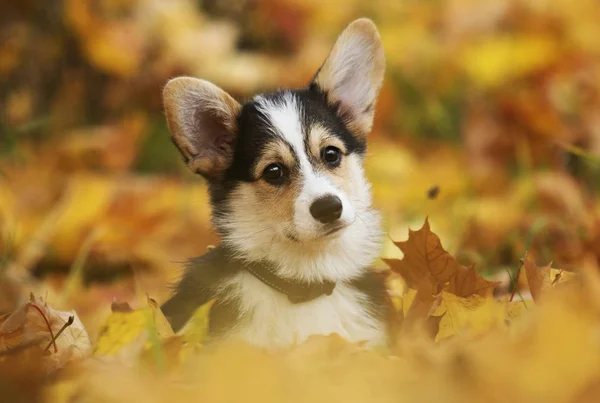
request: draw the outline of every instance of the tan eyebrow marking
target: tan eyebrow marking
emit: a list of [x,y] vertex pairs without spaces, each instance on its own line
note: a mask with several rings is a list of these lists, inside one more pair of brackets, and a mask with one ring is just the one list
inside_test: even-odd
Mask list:
[[309,147],[311,155],[319,160],[320,154],[322,148],[328,146],[333,146],[339,148],[343,154],[346,154],[347,150],[344,143],[338,137],[333,135],[327,128],[320,124],[315,124],[310,128],[309,137]]
[[283,140],[276,140],[269,143],[260,157],[254,168],[253,173],[255,178],[259,178],[266,167],[272,163],[281,163],[291,169],[297,164],[296,159],[289,147]]

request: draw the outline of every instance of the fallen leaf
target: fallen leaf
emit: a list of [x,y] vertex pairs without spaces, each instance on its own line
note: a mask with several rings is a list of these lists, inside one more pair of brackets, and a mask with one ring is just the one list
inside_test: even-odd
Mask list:
[[186,341],[192,343],[200,344],[204,343],[208,333],[210,312],[216,300],[212,299],[198,308],[188,322],[182,332]]
[[476,273],[475,270],[474,265],[467,267],[463,266],[459,266],[455,275],[452,278],[451,276],[449,286],[444,290],[460,297],[467,297],[474,294],[484,295],[499,283],[495,282],[492,282],[485,279]]
[[431,278],[425,278],[419,286],[417,290],[409,290],[404,294],[403,305],[407,307],[404,313],[404,319],[402,322],[401,332],[414,331],[415,326],[423,326],[427,327],[430,318],[435,318],[432,325],[435,331],[433,337],[437,334],[436,323],[439,325],[439,321],[440,315],[433,315],[440,305],[441,299],[441,294],[434,295],[433,288],[433,282]]
[[114,312],[128,313],[133,312],[133,308],[129,305],[129,303],[116,300],[111,304],[111,311]]
[[384,259],[391,269],[402,276],[410,288],[417,288],[429,275],[434,283],[433,292],[437,294],[444,290],[461,297],[467,297],[474,294],[484,296],[490,292],[496,284],[485,279],[476,273],[473,267],[466,267],[458,264],[454,258],[444,249],[438,236],[431,232],[427,218],[422,228],[417,231],[409,230],[409,240],[402,242],[395,242],[396,246],[402,250],[404,256],[403,260],[393,259]]
[[16,349],[38,347],[43,351],[49,352],[43,359],[46,370],[51,371],[64,367],[67,363],[87,357],[91,351],[91,343],[84,327],[75,311],[61,311],[53,309],[42,299],[32,295],[29,301],[11,313],[0,317],[0,352],[10,352]]
[[0,317],[0,331],[3,334],[13,333],[24,326],[27,318],[28,304],[23,304],[12,312],[4,315]]
[[146,349],[152,348],[152,338],[154,333],[160,341],[174,335],[173,331],[154,300],[147,298],[147,306],[137,310],[131,310],[123,303],[118,303],[113,305],[114,310],[102,327],[93,352],[94,356],[107,358],[113,357],[122,362],[131,363]]
[[525,269],[525,273],[531,294],[535,302],[538,302],[542,293],[547,289],[552,287],[551,272],[551,263],[544,267],[538,268],[530,254],[526,254],[523,264]]
[[506,308],[506,304],[502,301],[498,301],[491,298],[485,298],[478,295],[472,295],[466,299],[447,292],[442,292],[441,299],[440,308],[445,310],[444,315],[439,324],[439,331],[435,340],[439,340],[458,334],[456,333],[465,332],[471,336],[475,336],[491,330],[496,327],[501,328],[505,326]]

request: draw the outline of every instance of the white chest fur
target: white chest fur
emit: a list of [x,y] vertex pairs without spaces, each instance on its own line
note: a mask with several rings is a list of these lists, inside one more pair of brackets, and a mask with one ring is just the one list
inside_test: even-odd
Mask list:
[[367,342],[367,345],[376,345],[385,343],[386,335],[385,326],[376,318],[369,314],[367,307],[368,302],[363,294],[347,285],[338,283],[331,296],[323,296],[309,302],[297,304],[290,303],[286,296],[272,289],[247,272],[241,272],[227,286],[229,292],[233,291],[240,300],[242,312],[245,319],[228,334],[227,338],[242,339],[249,343],[262,348],[283,348],[304,342],[310,335],[326,335],[335,333],[352,342]]

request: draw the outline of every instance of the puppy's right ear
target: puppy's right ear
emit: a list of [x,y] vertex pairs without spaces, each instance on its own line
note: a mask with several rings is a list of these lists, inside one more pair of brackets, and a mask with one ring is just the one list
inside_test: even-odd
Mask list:
[[236,119],[241,108],[240,104],[224,91],[215,85],[207,81],[189,77],[179,77],[169,81],[163,91],[163,98],[168,126],[174,143],[182,154],[187,165],[194,172],[202,175],[209,180],[219,180],[232,161],[236,134],[237,134]]

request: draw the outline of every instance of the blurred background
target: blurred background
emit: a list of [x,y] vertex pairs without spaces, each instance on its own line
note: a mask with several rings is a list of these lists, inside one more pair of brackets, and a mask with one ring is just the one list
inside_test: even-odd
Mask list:
[[161,105],[161,88],[170,77],[189,74],[213,81],[240,100],[261,91],[306,85],[325,58],[340,31],[356,17],[370,17],[378,25],[386,50],[387,74],[379,102],[366,165],[378,208],[382,211],[388,235],[381,256],[400,256],[390,239],[406,240],[408,228],[420,228],[426,215],[447,250],[488,277],[505,278],[515,272],[526,249],[536,254],[538,262],[573,271],[587,255],[600,260],[600,39],[600,2],[593,0],[303,0],[24,0],[0,4],[0,313],[9,311],[32,291],[76,308],[85,323],[108,312],[113,298],[129,300],[146,292],[160,301],[167,296],[166,284],[178,275],[183,260],[203,253],[219,240],[210,228],[207,196],[202,179],[189,174],[170,141]]

